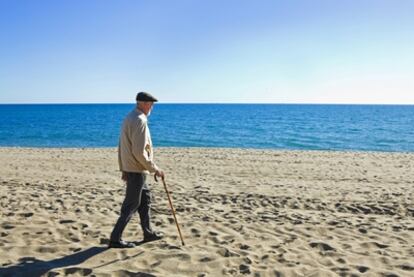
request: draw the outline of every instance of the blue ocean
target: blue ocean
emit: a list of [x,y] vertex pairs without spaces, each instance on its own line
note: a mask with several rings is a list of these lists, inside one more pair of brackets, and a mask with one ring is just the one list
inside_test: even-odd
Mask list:
[[[268,149],[322,150],[383,151],[414,152],[414,106],[396,105],[313,105],[291,104],[156,104],[149,120],[153,142],[156,147],[170,146],[177,147],[226,147]],[[117,145],[121,123],[126,114],[134,108],[133,104],[26,104],[22,105],[0,105],[0,146],[47,147],[113,147]]]

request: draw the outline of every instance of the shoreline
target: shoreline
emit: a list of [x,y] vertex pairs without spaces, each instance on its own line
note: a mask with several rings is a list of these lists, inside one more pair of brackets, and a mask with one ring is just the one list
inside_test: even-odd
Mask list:
[[[210,150],[239,151],[264,151],[283,152],[304,153],[308,152],[335,153],[341,153],[370,154],[403,154],[414,155],[414,151],[388,151],[366,150],[356,150],[320,149],[302,149],[270,148],[252,148],[230,147],[219,147],[215,146],[210,147],[188,146],[154,146],[155,151],[165,149],[178,149],[199,150],[206,151]],[[0,146],[0,149],[14,149],[31,150],[29,149],[38,150],[74,150],[78,149],[87,150],[117,150],[117,146],[87,147],[57,147],[25,146]]]

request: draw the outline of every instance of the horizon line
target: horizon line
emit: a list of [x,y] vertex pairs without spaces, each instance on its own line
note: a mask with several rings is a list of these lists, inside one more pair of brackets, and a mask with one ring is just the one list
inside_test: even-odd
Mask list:
[[[334,102],[330,103],[320,102],[322,103],[304,102],[294,102],[296,103],[288,102],[155,102],[159,105],[167,104],[192,105],[196,104],[205,105],[213,104],[236,105],[297,105],[367,105],[376,106],[374,105],[382,106],[386,105],[405,106],[410,106],[414,105],[414,103],[336,103]],[[111,105],[115,104],[126,105],[134,105],[136,102],[47,102],[25,103],[26,102],[19,103],[15,103],[11,102],[9,103],[0,103],[0,105]]]

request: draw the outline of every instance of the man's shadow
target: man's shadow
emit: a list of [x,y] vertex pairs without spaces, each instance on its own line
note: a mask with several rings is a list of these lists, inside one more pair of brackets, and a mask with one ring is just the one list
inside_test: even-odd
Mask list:
[[[109,248],[106,247],[91,247],[91,248],[63,257],[52,260],[46,261],[39,260],[33,257],[24,257],[20,259],[18,264],[0,268],[0,276],[32,276],[37,277],[42,275],[53,269],[57,268],[70,266],[77,265],[96,255],[105,251]],[[90,274],[84,271],[92,271],[92,269],[82,268],[74,268],[72,269],[68,269],[69,273],[74,273],[78,270],[85,274]]]

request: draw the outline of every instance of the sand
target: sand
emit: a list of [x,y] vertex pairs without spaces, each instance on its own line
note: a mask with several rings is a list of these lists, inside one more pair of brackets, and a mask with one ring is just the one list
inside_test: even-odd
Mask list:
[[[108,237],[117,218],[124,195],[124,186],[117,168],[117,149],[68,149],[0,148],[0,276],[274,276],[414,276],[414,153],[379,153],[300,151],[272,151],[268,150],[157,148],[155,154],[160,166],[165,170],[186,245],[181,245],[162,184],[152,182],[154,228],[165,233],[165,239],[140,245],[132,249],[106,249]],[[138,241],[142,239],[138,215],[131,220],[124,234],[124,240]]]

